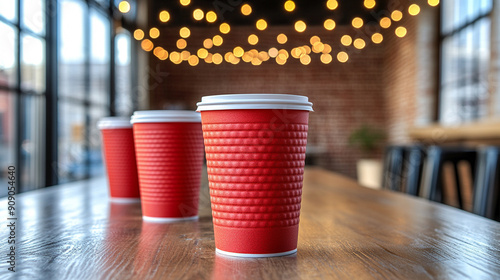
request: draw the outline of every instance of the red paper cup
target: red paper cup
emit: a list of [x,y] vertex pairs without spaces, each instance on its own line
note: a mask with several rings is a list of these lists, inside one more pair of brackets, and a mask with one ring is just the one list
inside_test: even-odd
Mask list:
[[110,200],[114,202],[121,203],[140,202],[139,186],[138,179],[134,146],[133,133],[132,126],[129,118],[113,117],[102,118],[98,123],[98,127],[101,131],[103,143],[103,148],[110,193]]
[[297,249],[298,231],[309,113],[312,109],[312,103],[308,102],[308,98],[303,96],[275,94],[240,94],[238,95],[222,95],[203,97],[198,106],[202,119],[214,228],[216,251],[223,254],[241,257],[268,257],[281,256],[295,253]]
[[152,222],[171,222],[197,219],[203,157],[203,135],[202,135],[200,114],[192,111],[141,111],[135,112],[132,118],[136,151],[142,205],[143,219]]

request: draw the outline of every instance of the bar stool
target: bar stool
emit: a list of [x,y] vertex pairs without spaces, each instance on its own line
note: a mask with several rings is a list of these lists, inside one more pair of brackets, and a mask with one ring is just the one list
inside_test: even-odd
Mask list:
[[418,196],[421,182],[423,165],[426,155],[425,148],[420,145],[415,145],[408,148],[408,159],[405,163],[405,171],[406,177],[405,175],[406,181],[404,187],[404,192],[414,196]]
[[463,161],[467,162],[470,167],[472,177],[475,177],[476,161],[477,154],[474,149],[459,147],[448,147],[430,146],[427,151],[427,157],[424,163],[421,185],[419,192],[419,196],[437,202],[444,203],[444,197],[445,195],[443,177],[444,173],[443,170],[445,163],[452,163],[454,170],[454,177],[456,184],[456,189],[458,204],[459,208],[464,209],[463,197],[461,187],[464,183],[460,178],[458,165]]
[[388,146],[385,151],[383,172],[382,183],[382,188],[396,191],[402,191],[403,169],[405,150],[405,146]]
[[473,212],[479,215],[495,220],[500,221],[500,147],[485,147],[480,150],[478,154],[478,165],[475,183],[475,187]]

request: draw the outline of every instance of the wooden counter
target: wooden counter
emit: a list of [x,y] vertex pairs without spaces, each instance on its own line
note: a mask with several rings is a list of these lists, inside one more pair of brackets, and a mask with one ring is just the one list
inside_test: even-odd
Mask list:
[[17,195],[18,217],[16,232],[17,245],[15,274],[7,270],[8,235],[6,198],[0,200],[3,224],[0,228],[1,244],[0,271],[1,279],[103,279],[339,279],[463,279],[467,278],[500,279],[500,223],[495,222],[457,209],[402,194],[359,187],[353,180],[319,169],[307,169],[305,175],[298,250],[297,254],[284,257],[255,259],[230,258],[216,255],[209,204],[207,181],[203,182],[200,221],[169,224],[154,224],[142,222],[140,205],[112,204],[108,202],[106,182],[103,178],[57,186]]

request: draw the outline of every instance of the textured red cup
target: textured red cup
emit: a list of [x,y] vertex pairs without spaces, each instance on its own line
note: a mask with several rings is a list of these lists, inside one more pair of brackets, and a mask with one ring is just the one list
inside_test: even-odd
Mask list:
[[152,222],[171,222],[187,220],[193,220],[198,218],[198,207],[203,158],[203,141],[200,114],[193,111],[171,110],[161,111],[136,111],[132,117],[135,144],[142,206],[143,219]]
[[107,173],[110,195],[110,200],[114,202],[121,203],[140,202],[140,197],[134,143],[132,126],[129,118],[113,117],[107,117],[100,120],[97,125],[101,132],[102,136],[104,157]]
[[305,96],[277,94],[239,94],[235,95],[220,95],[203,97],[197,108],[201,113],[213,218],[216,252],[223,254],[241,257],[270,257],[287,255],[297,252],[298,231],[309,114],[312,109],[312,105]]

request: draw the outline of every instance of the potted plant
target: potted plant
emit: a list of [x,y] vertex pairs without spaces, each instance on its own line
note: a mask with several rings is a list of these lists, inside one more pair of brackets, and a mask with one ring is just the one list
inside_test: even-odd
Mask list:
[[381,188],[382,168],[382,161],[376,157],[376,153],[385,139],[385,134],[380,130],[366,124],[353,131],[348,139],[349,145],[357,147],[361,150],[363,157],[357,161],[357,173],[358,181],[361,185],[372,188]]

